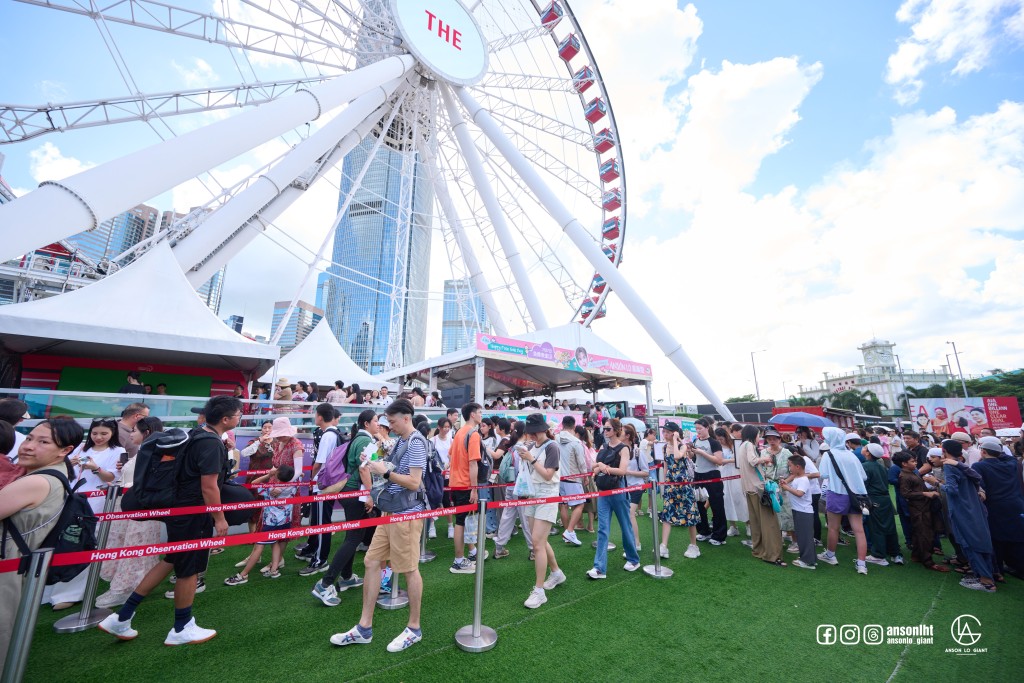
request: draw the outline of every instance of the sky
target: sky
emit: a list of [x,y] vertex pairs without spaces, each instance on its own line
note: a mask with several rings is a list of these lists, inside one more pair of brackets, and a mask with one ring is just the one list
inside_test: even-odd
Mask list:
[[[938,369],[955,340],[966,375],[1022,366],[1018,340],[1024,332],[1024,0],[911,0],[895,3],[809,3],[787,0],[676,3],[669,0],[572,2],[602,72],[620,128],[631,211],[621,270],[676,336],[721,398],[755,392],[750,353],[754,351],[761,395],[777,398],[862,362],[857,347],[875,336],[895,342],[904,369]],[[20,57],[0,83],[5,103],[76,102],[137,91],[160,92],[236,82],[224,51],[148,31],[142,44],[120,26],[110,28],[132,77],[126,82],[104,44],[99,27],[84,18],[15,3],[0,4],[0,50]],[[18,193],[155,142],[158,132],[139,122],[71,132],[0,147],[7,158],[1,174]],[[266,334],[273,301],[291,298],[306,269],[265,240],[253,244],[229,265],[221,315],[245,314],[252,331]],[[641,324],[614,296],[594,330],[630,358],[654,365],[655,398],[691,404],[703,399],[646,335]],[[337,190],[325,184],[312,190],[281,221],[316,249],[336,209]],[[222,183],[247,174],[299,140],[297,135],[262,146],[218,175]],[[187,208],[204,194],[194,181],[150,202],[160,208]],[[252,57],[261,76],[294,77],[294,70],[265,57]],[[174,123],[177,131],[230,115],[222,112]],[[434,315],[427,351],[440,351],[439,326]],[[568,320],[565,310],[551,302],[550,321]]]

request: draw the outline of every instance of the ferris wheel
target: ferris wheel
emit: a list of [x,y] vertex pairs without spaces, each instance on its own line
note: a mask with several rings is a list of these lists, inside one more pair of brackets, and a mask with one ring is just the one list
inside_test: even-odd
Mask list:
[[[469,279],[498,336],[511,335],[510,320],[529,330],[547,328],[552,296],[563,300],[564,319],[588,326],[605,315],[610,293],[615,292],[669,357],[710,401],[728,413],[681,347],[618,270],[624,254],[628,206],[623,156],[609,93],[583,28],[565,0],[268,0],[220,0],[212,13],[209,2],[138,0],[18,0],[45,10],[71,13],[96,24],[132,95],[56,105],[0,105],[0,143],[14,143],[61,131],[160,121],[163,140],[60,181],[44,181],[38,189],[0,208],[3,261],[96,226],[119,213],[197,177],[210,189],[210,201],[113,260],[125,264],[166,240],[194,286],[203,284],[254,239],[269,239],[308,266],[294,298],[318,271],[389,297],[391,316],[402,317],[410,299],[437,297],[437,288],[403,276],[388,284],[335,261],[330,249],[340,225],[362,215],[391,221],[399,244],[416,244],[410,231],[440,231],[451,278]],[[137,88],[132,64],[118,44],[126,32],[156,32],[188,49],[220,50],[237,69],[236,83],[177,90]],[[318,250],[275,227],[275,220],[316,183],[337,184],[338,210]],[[237,183],[220,182],[217,168],[261,145],[287,139],[287,150]],[[412,248],[396,256],[396,269],[415,270],[418,254]],[[206,115],[201,124],[177,135],[175,122]],[[209,116],[226,108],[240,110],[226,119]]]

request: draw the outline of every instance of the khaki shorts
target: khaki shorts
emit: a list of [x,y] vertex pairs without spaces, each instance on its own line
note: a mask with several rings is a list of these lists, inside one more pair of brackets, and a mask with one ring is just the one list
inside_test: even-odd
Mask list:
[[423,519],[391,524],[382,524],[377,527],[364,561],[382,561],[390,560],[393,571],[400,573],[406,573],[417,571],[419,566],[421,536],[423,524]]
[[554,523],[558,517],[558,503],[546,503],[527,507],[526,515],[540,521]]

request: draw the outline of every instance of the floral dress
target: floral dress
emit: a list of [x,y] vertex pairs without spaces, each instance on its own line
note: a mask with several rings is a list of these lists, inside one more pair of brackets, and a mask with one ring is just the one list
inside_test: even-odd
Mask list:
[[[661,521],[677,526],[689,527],[698,525],[700,519],[697,504],[692,486],[664,486],[664,506],[662,511],[659,515]],[[688,457],[682,456],[678,458],[666,453],[665,458],[666,475],[667,481],[672,482],[692,481],[694,477],[694,463]]]
[[[272,460],[272,467],[279,467],[283,465],[294,465],[294,459],[296,455],[302,456],[303,452],[303,443],[298,439],[294,437],[283,443],[276,439],[272,442],[271,447],[273,453]],[[292,528],[300,526],[301,518],[300,505],[296,504],[292,506]]]

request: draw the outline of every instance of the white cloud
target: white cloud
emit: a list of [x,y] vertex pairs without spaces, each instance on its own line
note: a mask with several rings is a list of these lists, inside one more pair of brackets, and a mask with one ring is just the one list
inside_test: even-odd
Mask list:
[[193,58],[191,67],[181,65],[176,61],[172,59],[171,64],[180,77],[185,86],[189,88],[194,88],[212,85],[219,82],[220,78],[208,62],[200,58]]
[[921,72],[933,65],[955,62],[951,73],[961,76],[978,71],[986,66],[994,49],[1001,40],[1024,41],[1024,0],[906,0],[896,13],[897,21],[911,24],[911,35],[900,41],[897,51],[889,57],[885,78],[889,84],[896,86],[895,98],[902,104],[911,104],[917,100],[924,83]]
[[93,167],[95,164],[81,161],[75,158],[64,156],[58,147],[52,143],[46,142],[39,147],[29,152],[30,166],[30,174],[37,183],[48,180],[60,180]]

